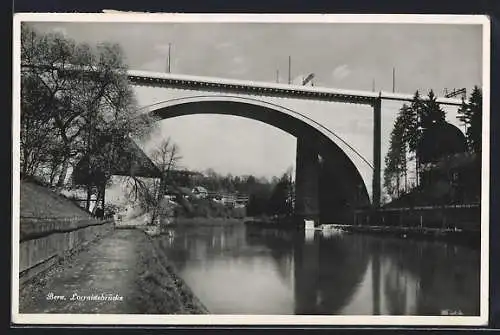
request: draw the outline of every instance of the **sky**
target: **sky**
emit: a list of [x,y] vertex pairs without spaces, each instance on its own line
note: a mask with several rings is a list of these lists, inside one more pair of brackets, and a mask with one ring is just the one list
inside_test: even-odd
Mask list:
[[[314,86],[361,90],[392,90],[392,72],[394,67],[396,92],[413,94],[417,89],[426,92],[431,88],[441,97],[445,88],[466,88],[469,93],[474,85],[481,85],[482,71],[482,27],[478,25],[303,23],[103,23],[37,22],[31,25],[40,32],[57,31],[80,42],[94,43],[105,42],[120,43],[130,69],[164,72],[167,66],[168,45],[171,44],[171,73],[272,82],[276,82],[277,74],[281,83],[288,81],[288,57],[291,56],[291,77],[295,84],[308,74],[315,73]],[[183,167],[201,171],[211,168],[221,173],[237,175],[252,174],[269,178],[283,173],[295,163],[295,138],[280,130],[259,122],[230,116],[205,116],[197,115],[180,117],[162,121],[145,147],[150,148],[161,138],[171,137],[180,147]],[[159,92],[137,90],[137,101],[142,106],[167,99]],[[400,105],[390,104],[385,128],[387,132]],[[370,154],[370,146],[363,147],[371,134],[363,134],[356,140],[361,151]],[[457,123],[451,111],[450,122]],[[387,149],[387,133],[383,145]],[[341,112],[334,118],[342,118]]]

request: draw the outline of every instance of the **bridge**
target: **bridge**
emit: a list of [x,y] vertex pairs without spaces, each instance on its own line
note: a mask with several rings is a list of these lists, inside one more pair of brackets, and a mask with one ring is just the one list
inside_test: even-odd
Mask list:
[[[127,77],[137,93],[147,92],[154,98],[138,111],[162,120],[186,115],[205,114],[233,115],[263,122],[289,133],[297,138],[295,188],[295,211],[299,219],[339,223],[352,221],[355,210],[362,208],[379,208],[381,200],[382,143],[382,101],[412,102],[414,95],[395,93],[351,90],[238,80],[134,70],[127,70]],[[366,133],[370,133],[369,138],[372,153],[360,152],[352,142],[366,142]],[[463,102],[458,99],[437,97],[437,104],[459,107]],[[355,132],[351,131],[351,125],[361,119],[369,120],[370,127]],[[365,106],[364,111],[345,112],[346,105]],[[74,71],[65,67],[61,73]],[[168,99],[157,97],[167,95]]]
[[[127,73],[129,81],[136,87],[136,91],[153,90],[159,95],[166,93],[170,98],[166,100],[156,101],[140,109],[142,113],[148,113],[162,120],[185,115],[200,114],[217,114],[238,116],[263,122],[278,128],[296,137],[297,141],[296,158],[296,214],[301,219],[310,219],[316,221],[343,222],[352,220],[352,214],[355,209],[370,206],[379,207],[381,199],[381,174],[382,154],[381,147],[382,101],[412,102],[413,95],[384,92],[359,91],[285,84],[191,76],[178,74],[130,70]],[[339,112],[338,104],[352,104],[366,106],[370,111],[371,126],[372,160],[368,159],[349,143],[349,139],[324,124],[324,120],[316,118],[312,110],[321,108],[328,111],[330,119],[335,120]],[[460,106],[462,100],[438,97],[437,102],[442,105]],[[351,120],[367,115],[363,111],[364,115],[350,115]],[[370,171],[370,176],[361,174],[361,170]]]

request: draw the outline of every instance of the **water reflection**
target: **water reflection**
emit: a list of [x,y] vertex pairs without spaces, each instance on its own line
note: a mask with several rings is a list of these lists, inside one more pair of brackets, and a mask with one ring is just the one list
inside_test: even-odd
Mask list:
[[250,229],[242,226],[229,226],[177,227],[171,230],[170,235],[161,237],[162,248],[179,270],[181,276],[213,314],[333,314],[356,315],[438,315],[447,310],[469,315],[479,315],[479,251],[443,243],[384,238],[359,235],[325,235],[317,231],[311,235],[268,229]]

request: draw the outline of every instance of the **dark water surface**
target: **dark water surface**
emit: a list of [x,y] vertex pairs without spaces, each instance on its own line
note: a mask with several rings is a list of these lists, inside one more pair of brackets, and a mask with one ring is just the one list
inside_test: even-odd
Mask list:
[[351,234],[326,234],[319,232],[310,234],[266,229],[249,228],[242,225],[229,226],[203,226],[170,228],[171,236],[159,236],[164,251],[175,265],[180,275],[198,297],[213,314],[322,314],[345,315],[440,315],[450,313],[461,315],[479,315],[479,294],[480,250],[448,243]]

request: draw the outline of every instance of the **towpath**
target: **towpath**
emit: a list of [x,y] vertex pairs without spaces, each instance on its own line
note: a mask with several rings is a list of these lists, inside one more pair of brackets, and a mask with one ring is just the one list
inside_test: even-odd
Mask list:
[[82,251],[75,255],[65,264],[59,265],[33,282],[29,282],[20,292],[20,313],[137,313],[136,299],[132,299],[137,290],[136,283],[138,276],[139,249],[147,241],[143,233],[136,230],[115,230],[110,234],[97,241],[93,242]]

